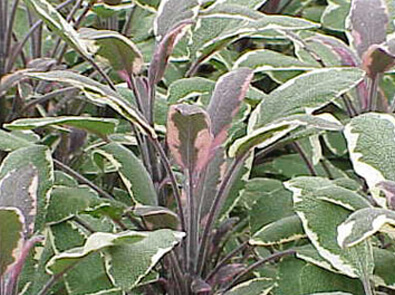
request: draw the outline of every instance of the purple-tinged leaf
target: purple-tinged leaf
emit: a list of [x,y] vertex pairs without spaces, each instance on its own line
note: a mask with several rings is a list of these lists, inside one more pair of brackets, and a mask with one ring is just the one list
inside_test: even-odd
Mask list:
[[369,48],[363,55],[362,67],[367,73],[369,77],[374,78],[380,73],[383,73],[388,70],[395,65],[395,55],[390,52],[386,46],[374,44],[369,47]]
[[158,9],[157,17],[154,22],[154,32],[158,40],[162,40],[167,34],[182,22],[192,20],[196,18],[198,13],[200,4],[198,0],[162,0]]
[[239,220],[239,218],[237,217],[232,217],[227,219],[220,224],[218,228],[215,232],[212,242],[214,246],[218,246],[220,243],[222,239],[228,232],[232,230]]
[[90,28],[83,28],[79,30],[80,38],[93,42],[96,50],[96,56],[98,56],[105,60],[114,70],[118,72],[121,77],[124,75],[130,75],[139,73],[143,64],[143,57],[140,51],[134,43],[124,36],[116,31],[104,30],[97,30]]
[[212,290],[210,285],[202,279],[201,278],[197,278],[193,280],[191,285],[191,289],[194,294],[198,294],[210,292]]
[[237,263],[233,263],[233,264],[226,265],[219,269],[217,273],[213,277],[210,281],[210,285],[214,286],[216,285],[223,284],[230,281],[237,275],[243,271],[245,270],[245,265]]
[[388,207],[393,210],[395,209],[395,182],[391,181],[383,181],[379,183],[378,182],[377,187],[382,191],[383,191],[386,197]]
[[31,165],[24,167],[20,167],[19,169],[13,170],[4,176],[0,181],[0,207],[13,207],[19,209],[24,218],[24,223],[25,227],[24,232],[26,236],[30,235],[34,229],[34,223],[37,211],[37,200],[38,178],[38,173],[36,168]]
[[198,106],[190,105],[180,104],[171,106],[168,117],[168,124],[167,128],[168,132],[167,137],[167,141],[171,152],[178,165],[182,168],[189,171],[190,174],[196,175],[205,167],[209,159],[210,151],[212,147],[213,137],[211,133],[211,123],[208,114]]
[[350,21],[352,40],[355,47],[360,57],[366,52],[371,45],[384,43],[386,39],[386,32],[389,19],[385,0],[353,0],[350,12]]
[[190,20],[186,20],[181,22],[164,36],[156,48],[149,69],[148,73],[150,85],[154,85],[158,83],[163,77],[170,57],[176,45],[186,32],[187,28],[194,22]]
[[8,270],[9,266],[13,264],[18,259],[20,250],[23,246],[24,238],[24,217],[22,213],[18,208],[12,207],[0,206],[0,250],[0,277]]
[[360,59],[353,50],[340,40],[339,39],[324,35],[321,34],[317,35],[307,40],[310,40],[317,41],[322,43],[328,47],[339,56],[343,66],[352,66],[356,67],[360,65]]
[[253,77],[253,70],[246,68],[239,68],[220,77],[215,87],[208,109],[208,113],[210,116],[212,124],[212,131],[214,136],[215,146],[216,147],[220,146],[226,139],[227,135],[227,131],[232,122],[233,117],[236,115],[241,103],[247,92],[251,81]]

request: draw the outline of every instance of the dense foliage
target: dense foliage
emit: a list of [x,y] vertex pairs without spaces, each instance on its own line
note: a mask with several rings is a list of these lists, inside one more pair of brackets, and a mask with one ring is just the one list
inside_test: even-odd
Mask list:
[[395,116],[395,31],[395,2],[389,0],[67,0],[0,0],[0,295],[166,294],[287,295],[395,295]]

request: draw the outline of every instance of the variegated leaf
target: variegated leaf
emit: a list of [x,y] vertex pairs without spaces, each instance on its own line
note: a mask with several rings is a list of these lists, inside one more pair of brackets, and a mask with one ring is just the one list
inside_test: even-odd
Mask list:
[[278,52],[266,49],[261,49],[259,50],[250,51],[240,57],[234,64],[234,68],[244,67],[248,67],[254,70],[254,72],[263,72],[263,73],[271,71],[296,71],[294,70],[302,71],[311,70],[317,67],[316,66],[299,60],[297,58],[285,55]]
[[98,30],[90,28],[83,28],[78,31],[80,38],[94,42],[95,51],[95,55],[105,59],[110,66],[122,76],[126,74],[127,75],[138,74],[141,70],[143,63],[143,56],[135,44],[130,40],[121,34],[115,31],[105,30]]
[[154,230],[158,229],[167,228],[177,230],[179,225],[179,219],[178,215],[169,209],[165,207],[153,206],[148,206],[138,205],[133,207],[133,214],[143,219],[149,230]]
[[197,106],[193,105],[188,105],[180,104],[178,105],[171,106],[168,117],[168,128],[167,141],[171,152],[177,163],[179,165],[184,169],[188,170],[191,175],[198,173],[205,167],[209,160],[213,140],[213,136],[211,132],[211,123],[208,115],[204,110]]
[[230,125],[239,108],[241,102],[244,98],[246,94],[253,76],[253,74],[251,70],[247,68],[240,68],[224,75],[218,79],[209,105],[207,111],[211,120],[211,128],[214,138],[215,146],[221,145],[225,140],[227,136],[227,132]]
[[390,225],[395,226],[395,212],[389,210],[376,208],[366,208],[357,211],[350,215],[343,223],[338,226],[337,231],[338,231],[337,240],[338,244],[342,247],[350,247],[354,246],[358,244],[382,229],[386,225]]
[[157,15],[154,22],[154,32],[158,40],[162,40],[169,32],[181,23],[185,21],[193,20],[197,17],[199,9],[200,3],[198,0],[162,0],[159,5]]
[[80,116],[73,117],[54,117],[38,118],[18,119],[9,124],[5,124],[4,127],[10,130],[28,130],[37,128],[41,128],[54,125],[64,125],[86,130],[87,131],[100,135],[107,135],[115,132],[115,128],[118,124],[118,120],[115,119],[103,118],[86,117]]
[[37,212],[37,200],[38,178],[38,171],[34,166],[30,165],[26,167],[20,167],[19,169],[13,170],[6,174],[0,181],[0,207],[10,207],[19,209],[23,216],[23,222],[26,237],[32,233],[34,229],[34,224]]
[[66,70],[62,71],[57,70],[43,73],[37,72],[28,74],[29,77],[47,81],[66,83],[80,89],[92,103],[100,105],[108,105],[126,119],[135,124],[143,132],[155,138],[158,137],[157,136],[153,128],[149,125],[141,114],[135,109],[133,105],[124,99],[116,92],[107,86],[85,76]]
[[107,215],[117,219],[121,218],[123,213],[126,209],[126,205],[116,201],[100,198],[98,197],[97,193],[88,187],[84,186],[73,187],[59,186],[55,186],[51,193],[46,220],[47,224],[56,224],[70,219],[81,213],[87,213]]
[[395,181],[395,161],[391,160],[395,158],[395,118],[390,114],[369,113],[353,118],[345,128],[344,133],[347,140],[348,148],[355,172],[365,179],[373,196],[382,207],[386,207],[386,199],[379,196],[379,190],[376,186],[381,182],[386,180]]
[[[315,177],[297,177],[285,183],[286,187],[293,192],[293,196],[296,212],[301,220],[306,234],[321,256],[331,263],[334,268],[351,277],[356,278],[368,278],[373,272],[374,267],[371,247],[369,243],[363,243],[355,247],[347,249],[342,249],[337,243],[337,228],[350,214],[350,208],[346,209],[350,204],[347,204],[348,197],[344,196],[340,203],[337,195],[330,197],[327,194],[324,199],[315,196],[318,191],[331,187],[337,187],[331,181],[323,178]],[[364,198],[355,194],[353,198],[358,198],[362,199]]]
[[149,232],[144,232],[147,236],[145,239],[137,243],[131,244],[125,244],[107,249],[105,254],[106,268],[110,278],[113,283],[124,290],[129,290],[136,286],[154,267],[164,255],[171,251],[183,238],[185,234],[181,232],[177,232],[166,229]]
[[33,144],[27,140],[24,139],[14,135],[12,133],[4,131],[5,130],[0,129],[0,150],[7,152],[13,151],[18,149],[21,148],[29,146]]
[[355,86],[362,80],[364,75],[362,71],[356,68],[328,68],[326,69],[318,69],[302,75],[288,81],[273,91],[266,99],[262,101],[254,111],[251,118],[249,125],[256,129],[274,121],[274,120],[297,114],[310,114],[314,111],[321,108],[333,101],[338,97],[351,89]]
[[83,247],[74,248],[70,250],[60,253],[51,258],[51,260],[47,263],[46,267],[48,272],[52,274],[56,274],[61,273],[65,271],[87,256],[92,253],[96,253],[110,247],[115,246],[119,247],[124,244],[133,244],[145,239],[148,235],[142,232],[128,231],[115,234],[102,232],[96,232],[89,236],[85,243]]
[[[192,20],[185,20],[179,23],[173,28],[168,32],[163,37],[156,47],[149,67],[148,74],[149,82],[151,87],[161,81],[164,76],[170,57],[175,47],[180,40],[184,35],[192,23]],[[167,0],[163,2],[170,2],[178,3],[172,0]]]
[[18,208],[0,205],[0,250],[0,277],[2,277],[9,267],[18,260],[20,252],[22,249],[24,243],[25,219],[23,213]]
[[364,294],[362,284],[356,279],[352,279],[346,276],[329,271],[322,268],[293,257],[286,257],[280,261],[276,288],[272,291],[274,295],[301,295],[321,293],[327,294],[328,291],[330,295],[335,289],[343,295],[349,295]]
[[360,57],[366,52],[371,45],[383,43],[386,39],[386,32],[389,19],[385,0],[353,0],[352,3],[349,18],[351,29],[352,42]]
[[268,224],[261,229],[252,236],[249,242],[251,245],[262,246],[270,246],[283,244],[289,242],[296,241],[306,237],[300,219],[296,214],[291,216],[285,217],[274,222]]
[[31,7],[50,29],[59,36],[71,47],[87,59],[91,59],[91,54],[88,47],[89,47],[87,43],[79,38],[78,34],[70,23],[66,21],[63,17],[50,3],[45,0],[25,0],[26,4]]
[[[28,225],[27,228],[31,233],[33,230],[41,230],[44,225],[46,210],[48,202],[48,195],[53,183],[53,165],[50,151],[46,147],[38,145],[33,145],[29,147],[19,149],[7,155],[0,166],[0,175],[5,191],[1,193],[3,198],[15,206],[20,208],[24,214]],[[19,201],[21,205],[18,205]]]
[[351,1],[345,0],[328,0],[328,5],[325,9],[321,17],[321,21],[323,25],[327,28],[334,30],[343,32],[346,31],[346,19],[350,11]]
[[132,151],[121,145],[116,143],[110,143],[94,150],[94,154],[97,154],[103,157],[111,163],[119,174],[131,197],[132,202],[134,203],[146,205],[157,205],[157,197],[153,182],[148,172],[140,160],[136,157]]

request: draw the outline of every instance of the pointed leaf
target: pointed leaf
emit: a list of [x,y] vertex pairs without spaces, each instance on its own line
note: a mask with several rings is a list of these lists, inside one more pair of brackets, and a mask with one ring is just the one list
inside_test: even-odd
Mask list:
[[278,71],[292,71],[299,70],[303,71],[315,69],[315,66],[305,62],[301,61],[297,58],[285,55],[275,51],[264,49],[250,51],[242,56],[234,63],[234,68],[247,67],[253,69],[255,73],[259,72]]
[[168,117],[167,140],[170,150],[178,165],[192,173],[199,173],[206,165],[209,159],[213,137],[210,130],[211,126],[210,120],[208,114],[202,109],[194,105],[188,105],[181,104],[177,105],[171,106]]
[[338,244],[342,247],[351,247],[356,245],[374,234],[382,229],[386,224],[395,226],[395,212],[389,210],[376,208],[366,208],[357,211],[350,215],[342,224],[338,226],[338,234],[337,238]]
[[166,229],[150,232],[144,232],[147,236],[145,239],[137,243],[112,247],[107,250],[105,254],[106,268],[111,280],[115,286],[121,287],[124,290],[130,290],[140,282],[153,268],[163,256],[169,252],[181,241],[185,234],[181,232],[176,232]]
[[102,156],[112,164],[118,172],[134,203],[146,205],[157,205],[157,197],[153,182],[148,172],[140,160],[136,157],[132,151],[121,145],[116,143],[111,143],[104,146],[102,146],[94,150],[94,153]]
[[395,162],[389,159],[394,159],[395,155],[395,118],[389,114],[369,113],[358,116],[352,119],[345,129],[344,133],[347,140],[348,148],[355,172],[365,179],[373,196],[382,207],[386,207],[386,199],[379,196],[379,190],[376,186],[381,182],[386,180],[395,181]]
[[321,23],[327,28],[338,31],[344,32],[346,29],[346,19],[349,13],[350,8],[351,4],[349,0],[328,0],[328,5],[323,13],[321,17]]
[[322,257],[332,264],[332,266],[348,276],[355,278],[359,277],[363,278],[371,275],[374,267],[371,246],[367,243],[363,243],[355,247],[346,249],[341,249],[337,242],[337,227],[349,216],[351,212],[342,206],[320,199],[315,196],[315,192],[319,189],[331,185],[331,181],[323,178],[315,177],[297,177],[285,183],[286,187],[293,192],[293,196],[296,212],[301,220],[303,225],[304,230],[310,240]]
[[251,70],[247,68],[240,68],[224,75],[219,78],[217,82],[209,105],[207,111],[210,117],[212,125],[212,131],[215,141],[215,145],[219,146],[224,142],[227,136],[227,132],[233,118],[236,114],[242,101],[246,94],[253,76],[253,74]]
[[29,77],[48,81],[65,83],[70,84],[84,92],[86,96],[92,103],[102,105],[108,105],[128,120],[135,124],[143,132],[155,138],[158,137],[157,136],[153,128],[148,124],[144,118],[130,103],[126,101],[117,93],[107,86],[100,83],[92,79],[70,71],[53,71],[42,73],[37,72],[28,74]]
[[353,0],[351,5],[350,16],[351,33],[354,46],[361,57],[368,49],[371,45],[383,43],[386,39],[386,32],[389,19],[385,0]]
[[51,30],[65,41],[68,45],[86,58],[90,60],[90,54],[87,43],[79,38],[78,34],[70,23],[65,20],[62,16],[50,3],[45,0],[25,0],[26,4],[31,7],[44,22]]
[[7,207],[0,205],[0,249],[0,277],[6,272],[9,266],[16,262],[19,257],[20,252],[24,243],[24,238],[25,224],[24,217],[21,211],[17,208]]
[[318,69],[302,75],[290,80],[273,91],[266,99],[262,101],[254,111],[251,119],[255,128],[263,126],[277,119],[296,114],[310,114],[314,111],[321,108],[334,100],[342,94],[348,91],[359,83],[362,79],[364,74],[361,70],[354,68],[329,68],[325,69]]
[[110,233],[98,232],[94,233],[88,237],[83,247],[75,248],[58,254],[53,257],[48,263],[46,267],[48,272],[54,275],[62,272],[66,270],[90,254],[98,252],[110,247],[115,246],[120,246],[124,244],[134,244],[144,239],[148,236],[142,232],[128,231],[115,234]]
[[193,30],[192,39],[190,46],[190,51],[196,55],[192,59],[202,62],[222,47],[244,36],[248,36],[272,29],[297,30],[309,29],[317,26],[316,24],[299,18],[294,18],[286,16],[282,16],[266,15],[255,10],[249,9],[242,5],[222,3],[199,13],[202,15],[198,20],[197,24]]
[[107,135],[115,132],[115,128],[118,124],[118,120],[114,119],[100,118],[77,116],[79,117],[54,117],[38,118],[18,119],[9,124],[5,124],[4,127],[10,130],[29,130],[54,125],[64,125],[73,127],[81,129],[100,135]]
[[[150,85],[154,85],[161,81],[165,73],[166,68],[168,64],[170,56],[178,42],[186,32],[187,28],[192,24],[192,20],[186,20],[179,23],[167,33],[157,45],[152,59],[150,65],[148,72],[148,76]],[[170,0],[163,2],[168,2],[172,0]]]
[[78,31],[80,38],[91,41],[94,41],[94,45],[97,46],[95,54],[105,59],[115,71],[121,72],[129,75],[138,74],[141,70],[144,61],[141,53],[135,44],[123,35],[115,31],[105,30],[97,30],[90,28],[83,28]]
[[293,215],[280,219],[265,226],[260,230],[253,235],[249,242],[251,245],[264,246],[269,246],[282,244],[293,241],[296,241],[306,237],[300,220],[297,215]]
[[157,16],[154,22],[154,32],[158,40],[162,40],[168,33],[181,23],[185,21],[189,21],[195,19],[198,13],[200,4],[198,0],[161,0],[158,9]]

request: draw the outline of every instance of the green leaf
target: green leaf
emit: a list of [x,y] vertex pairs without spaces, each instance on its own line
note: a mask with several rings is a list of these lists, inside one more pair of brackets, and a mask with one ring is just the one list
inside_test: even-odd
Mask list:
[[194,105],[179,104],[171,106],[168,116],[167,135],[167,140],[170,150],[178,165],[185,170],[189,171],[190,175],[195,175],[204,169],[209,160],[213,140],[213,136],[211,132],[211,123],[208,114],[198,106]]
[[67,22],[62,16],[50,3],[45,0],[25,0],[26,4],[31,7],[44,22],[51,30],[65,41],[68,45],[86,58],[90,59],[91,54],[88,47],[88,44],[79,38],[78,34],[73,27],[71,23]]
[[[332,194],[328,189],[325,195],[320,197],[316,195],[320,190],[335,187],[330,180],[317,177],[298,177],[285,183],[286,187],[293,192],[293,196],[296,212],[301,220],[306,234],[321,256],[331,263],[334,268],[351,277],[364,279],[369,278],[373,271],[374,266],[371,246],[367,243],[363,243],[353,248],[343,249],[337,244],[337,228],[350,214],[350,208],[346,209],[350,204],[345,203],[348,199],[347,195],[335,195],[329,198],[328,193]],[[338,201],[340,197],[343,201]]]
[[8,152],[16,150],[20,148],[27,147],[31,145],[32,145],[32,143],[24,139],[14,135],[12,133],[4,131],[5,130],[0,129],[0,150],[3,151]]
[[[19,171],[19,174],[24,175],[24,177],[18,177],[15,173],[14,178],[17,178],[17,183],[23,181],[24,187],[20,186],[9,190],[12,191],[19,192],[20,197],[27,198],[26,194],[30,194],[32,197],[35,192],[37,195],[37,206],[33,205],[32,206],[37,214],[34,219],[25,217],[29,223],[29,229],[30,227],[30,221],[34,220],[34,230],[41,230],[44,226],[46,210],[48,202],[48,193],[52,186],[54,177],[53,174],[53,165],[50,151],[46,147],[38,145],[33,145],[29,147],[21,148],[12,152],[5,157],[0,167],[0,178],[5,183],[8,179],[7,175],[11,175],[13,171]],[[25,200],[18,197],[18,200],[23,201],[25,205]],[[34,171],[28,167],[33,167]],[[30,187],[30,190],[25,190]],[[38,180],[36,173],[38,173]],[[20,188],[23,192],[19,191]]]
[[0,206],[8,208],[9,207],[19,209],[21,214],[23,214],[23,222],[26,236],[31,235],[34,229],[34,224],[37,212],[37,199],[38,177],[37,169],[32,164],[15,170],[12,170],[0,179]]
[[321,20],[324,27],[334,30],[343,32],[346,31],[346,19],[348,15],[351,6],[350,1],[344,0],[328,0],[328,5],[322,15]]
[[251,245],[264,246],[269,246],[283,244],[289,242],[296,241],[306,237],[300,220],[297,215],[293,215],[280,219],[265,226],[257,232],[252,236],[249,242]]
[[10,130],[28,130],[50,126],[55,125],[64,125],[73,127],[81,129],[100,135],[107,135],[115,132],[115,128],[118,124],[118,120],[114,119],[87,117],[80,116],[76,117],[54,117],[38,118],[18,119],[9,124],[5,124],[4,127]]
[[106,267],[111,280],[116,286],[120,287],[124,290],[129,290],[136,286],[153,268],[163,256],[173,249],[182,239],[186,235],[181,232],[176,232],[166,229],[150,232],[145,232],[146,238],[138,243],[121,245],[116,247],[109,248],[105,253]]
[[9,266],[16,262],[19,257],[19,253],[24,243],[24,238],[25,222],[24,217],[21,211],[17,208],[9,207],[5,207],[1,205],[0,208],[0,250],[0,277],[6,272]]
[[121,203],[111,200],[99,198],[96,192],[86,186],[71,187],[61,186],[55,186],[51,192],[46,221],[49,224],[56,224],[72,218],[78,214],[84,212],[93,214],[101,213],[105,213],[114,218],[120,218],[124,210],[126,210],[126,206]]
[[341,130],[342,126],[340,122],[331,115],[326,113],[315,116],[311,115],[292,115],[288,117],[282,118],[266,125],[256,127],[256,121],[259,120],[259,113],[254,111],[249,121],[248,131],[247,135],[235,141],[229,150],[229,155],[232,157],[236,155],[240,155],[255,147],[263,148],[275,143],[301,126],[306,126],[318,129],[331,130]]
[[392,251],[384,249],[378,248],[373,248],[374,259],[375,263],[374,277],[373,279],[377,287],[378,286],[383,286],[389,288],[393,290],[395,289],[395,277],[392,268],[395,262],[395,255]]
[[118,233],[115,234],[102,232],[96,232],[89,236],[85,243],[83,247],[74,248],[56,255],[47,263],[46,267],[48,272],[53,275],[61,273],[65,271],[90,254],[98,252],[110,247],[115,246],[119,247],[124,244],[133,244],[138,242],[146,238],[147,234],[141,232],[129,231]]
[[131,197],[132,201],[135,203],[146,205],[157,205],[157,196],[151,177],[142,163],[134,154],[134,153],[122,145],[115,143],[111,143],[93,150],[94,154],[100,155],[109,161],[113,165],[120,176]]
[[256,129],[269,123],[277,119],[297,114],[310,114],[314,111],[321,108],[333,101],[338,97],[348,91],[355,86],[362,80],[364,73],[360,70],[356,68],[328,68],[326,69],[318,69],[302,75],[288,81],[284,84],[272,91],[268,97],[261,102],[252,114],[249,124]]
[[148,229],[153,230],[165,228],[175,229],[174,230],[178,229],[179,223],[179,219],[177,214],[165,207],[153,206],[144,206],[136,205],[133,210],[133,214],[143,219],[145,224],[148,226]]
[[365,179],[372,194],[375,199],[382,207],[386,207],[386,199],[379,196],[379,188],[376,186],[381,182],[386,180],[395,181],[395,162],[391,160],[395,157],[395,142],[393,139],[395,136],[395,117],[389,114],[369,113],[353,118],[347,125],[344,132],[346,138],[351,160],[353,164],[354,171]]
[[166,35],[178,25],[182,22],[192,20],[196,18],[199,10],[200,3],[196,0],[162,0],[159,5],[157,15],[154,22],[154,32],[158,40],[162,40]]
[[100,83],[92,79],[67,70],[62,71],[58,70],[43,73],[37,72],[28,74],[29,77],[47,81],[66,83],[80,89],[92,103],[100,105],[108,105],[121,115],[134,124],[143,132],[150,135],[151,137],[156,138],[157,136],[153,128],[148,124],[144,118],[130,103],[126,101],[116,92],[107,86]]
[[382,229],[386,225],[390,225],[395,226],[395,212],[389,210],[376,208],[365,208],[355,212],[348,217],[342,224],[338,226],[338,234],[337,238],[338,244],[342,247],[350,247],[354,246],[358,244]]
[[209,100],[209,98],[204,99],[203,96],[207,97],[207,96],[211,94],[215,86],[215,82],[206,78],[198,77],[179,79],[172,83],[169,88],[168,93],[168,97],[167,99],[169,104],[180,103],[196,96],[201,96],[203,100]]
[[190,50],[194,55],[193,60],[203,61],[221,48],[233,41],[244,36],[248,36],[272,29],[298,30],[309,29],[318,26],[311,22],[298,18],[294,18],[286,16],[280,16],[266,15],[240,5],[222,3],[200,12],[200,16],[194,29],[193,28],[192,41],[190,46]]
[[245,282],[243,282],[237,285],[228,291],[223,294],[225,295],[268,295],[275,285],[272,279],[266,278],[257,278],[255,279],[249,280]]
[[[114,287],[107,275],[100,252],[90,254],[80,261],[63,276],[64,282],[67,286],[68,295],[80,295],[101,293],[108,294],[120,295],[120,292],[116,293],[111,293],[120,288]],[[69,221],[50,226],[49,232],[51,236],[51,240],[46,242],[58,253],[63,252],[73,248],[83,246],[86,239],[86,230],[77,223]],[[82,214],[79,218],[88,224],[97,231],[97,229],[90,220],[86,219]],[[104,220],[98,220],[102,224]],[[53,254],[50,258],[51,258],[55,255]],[[45,264],[48,263],[48,259]]]
[[345,276],[328,271],[314,265],[292,257],[288,257],[280,261],[279,266],[277,286],[273,291],[273,295],[302,295],[320,293],[327,293],[331,294],[336,291],[343,295],[348,293],[355,295],[360,294],[364,294],[362,285],[358,280],[349,278]]
[[249,211],[251,231],[252,235],[265,226],[282,218],[293,215],[293,208],[292,193],[285,189],[282,182],[274,179],[258,178],[254,178],[248,181],[243,192],[242,191],[241,199]]
[[313,65],[302,61],[294,57],[285,55],[275,51],[264,49],[250,51],[240,57],[234,64],[234,68],[247,67],[253,69],[255,73],[260,72],[264,73],[270,71],[296,71],[294,70],[302,71],[311,70],[317,67]]
[[116,71],[122,72],[121,77],[126,74],[130,76],[139,73],[143,64],[143,56],[135,44],[123,35],[115,31],[105,30],[97,30],[90,28],[83,28],[78,31],[80,37],[85,40],[94,41],[94,46],[97,46],[95,54],[106,60],[109,65]]

